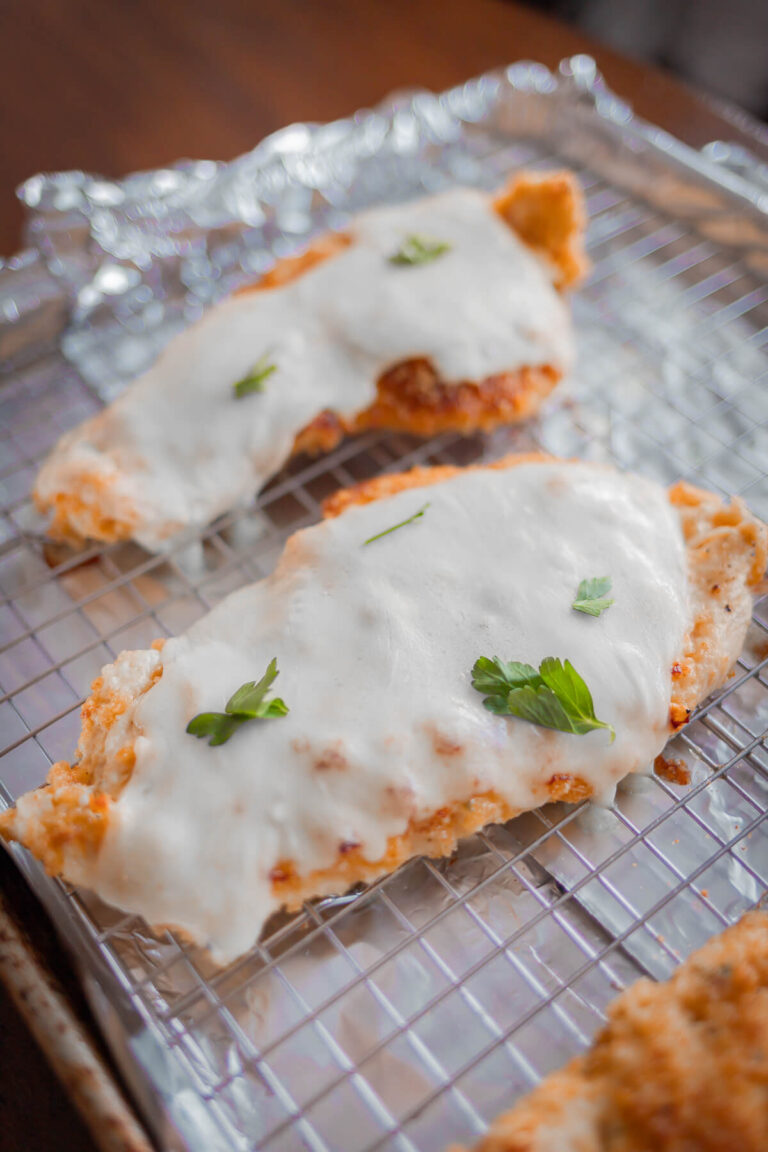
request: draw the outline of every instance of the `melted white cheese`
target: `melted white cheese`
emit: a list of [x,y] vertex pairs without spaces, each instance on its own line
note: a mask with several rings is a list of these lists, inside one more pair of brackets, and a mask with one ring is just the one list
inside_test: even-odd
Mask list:
[[[140,378],[109,409],[63,438],[41,471],[36,488],[44,502],[62,491],[83,495],[83,471],[99,483],[99,502],[104,514],[123,518],[133,508],[139,518],[135,538],[149,549],[163,549],[169,537],[187,527],[200,526],[253,495],[289,456],[295,436],[324,408],[350,418],[376,399],[376,382],[388,367],[410,357],[428,357],[447,382],[474,381],[525,366],[551,365],[565,372],[573,355],[568,311],[552,283],[552,272],[497,215],[487,194],[462,188],[408,204],[369,211],[355,219],[353,244],[285,287],[233,296],[213,308],[200,322],[172,341],[151,369]],[[423,266],[398,266],[388,261],[409,234],[425,233],[451,245],[450,251]],[[232,388],[265,355],[276,367],[263,392],[236,399]]]
[[[301,876],[334,863],[341,843],[359,844],[372,862],[385,853],[387,838],[446,805],[492,789],[516,809],[534,808],[547,797],[545,784],[555,772],[578,774],[603,796],[624,774],[645,767],[664,746],[668,729],[671,663],[678,656],[689,622],[684,545],[678,518],[662,489],[643,479],[590,464],[530,463],[504,471],[477,471],[363,506],[295,535],[272,577],[232,595],[152,658],[163,665],[162,676],[120,723],[137,726],[135,771],[115,806],[100,856],[86,875],[73,876],[109,900],[154,922],[177,924],[225,961],[250,947],[275,905],[268,877],[279,861],[292,860]],[[539,663],[546,655],[570,659],[591,689],[597,717],[616,726],[615,743],[604,730],[572,736],[487,712],[471,683],[471,668],[479,655]],[[201,711],[218,710],[243,682],[260,677],[274,655],[281,671],[273,690],[291,707],[286,718],[247,723],[224,745],[215,749],[184,732],[190,718]],[[615,604],[597,619],[570,608],[582,578],[611,575]],[[416,512],[428,500],[424,517],[366,546],[362,542]],[[125,683],[144,673],[132,656],[124,666]],[[126,736],[124,726],[111,738],[115,751]]]

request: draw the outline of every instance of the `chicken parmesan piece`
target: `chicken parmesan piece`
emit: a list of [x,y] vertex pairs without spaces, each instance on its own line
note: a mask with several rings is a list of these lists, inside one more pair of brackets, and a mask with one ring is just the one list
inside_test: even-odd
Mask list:
[[569,310],[562,296],[586,271],[583,243],[585,215],[580,188],[568,173],[540,176],[522,172],[496,197],[466,188],[357,215],[345,233],[323,236],[301,255],[281,261],[256,284],[217,304],[195,325],[171,341],[154,364],[110,406],[63,437],[43,465],[34,487],[35,504],[50,520],[49,535],[76,545],[89,538],[106,542],[132,538],[150,550],[162,551],[179,532],[200,527],[252,497],[294,452],[327,452],[345,435],[381,427],[427,436],[448,430],[469,433],[524,419],[535,413],[572,362],[573,346]]
[[[767,531],[737,499],[728,506],[715,496],[680,484],[669,491],[606,466],[519,455],[485,467],[421,469],[368,482],[331,499],[324,522],[292,535],[272,576],[230,596],[181,636],[144,651],[125,652],[103,671],[86,703],[76,763],[54,765],[47,785],[22,797],[0,820],[5,836],[25,843],[49,868],[156,925],[171,925],[208,948],[220,963],[250,948],[271,912],[381,876],[415,854],[449,855],[461,836],[549,801],[607,797],[625,774],[648,767],[698,702],[721,683],[740,651],[750,616],[751,590],[765,570]],[[595,724],[563,730],[488,710],[472,679],[477,660],[494,656],[540,667],[548,656],[572,662],[590,693]],[[610,576],[612,604],[595,617],[572,608],[582,580]],[[275,657],[279,671],[275,709],[252,686]],[[186,730],[192,721],[225,737],[213,746]],[[254,719],[243,721],[224,710],[247,696]]]
[[763,1152],[768,1145],[768,912],[753,911],[694,953],[669,980],[658,983],[643,978],[623,992],[608,1009],[608,1022],[587,1053],[546,1078],[539,1087],[495,1121],[475,1152],[740,1152]]

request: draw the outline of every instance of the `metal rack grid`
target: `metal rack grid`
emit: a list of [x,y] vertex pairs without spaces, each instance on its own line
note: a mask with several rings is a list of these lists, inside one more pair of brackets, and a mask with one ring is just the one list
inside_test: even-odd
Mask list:
[[[67,901],[66,922],[86,940],[85,967],[99,954],[107,994],[127,996],[135,1031],[151,1038],[151,1054],[132,1053],[162,1097],[173,1124],[191,1147],[431,1150],[476,1138],[495,1114],[590,1041],[614,995],[643,973],[662,979],[690,951],[756,903],[768,884],[768,600],[758,600],[748,642],[732,678],[672,743],[669,754],[685,759],[692,781],[685,787],[651,775],[624,782],[611,809],[554,805],[474,836],[448,861],[415,860],[356,895],[309,904],[298,916],[273,918],[257,948],[226,970],[216,971],[204,953],[167,934],[156,937],[141,922],[42,875],[25,857],[22,863],[38,887]],[[768,447],[768,289],[743,254],[639,193],[630,193],[571,157],[588,197],[593,275],[574,303],[581,359],[575,378],[535,424],[481,438],[446,436],[424,443],[403,436],[367,435],[314,462],[298,461],[271,483],[254,508],[229,514],[201,535],[200,544],[154,558],[127,544],[95,549],[76,556],[58,554],[42,541],[27,493],[36,468],[57,437],[99,405],[93,388],[56,352],[8,378],[0,395],[0,481],[4,495],[0,526],[0,796],[6,803],[43,778],[51,761],[71,755],[77,741],[79,704],[92,678],[117,652],[181,630],[232,590],[269,572],[287,534],[318,519],[325,494],[375,473],[427,463],[462,463],[531,447],[617,462],[666,482],[681,475],[723,492],[742,494],[757,511],[768,512],[765,460]],[[549,145],[527,138],[492,142],[482,159],[487,173],[562,162]]]

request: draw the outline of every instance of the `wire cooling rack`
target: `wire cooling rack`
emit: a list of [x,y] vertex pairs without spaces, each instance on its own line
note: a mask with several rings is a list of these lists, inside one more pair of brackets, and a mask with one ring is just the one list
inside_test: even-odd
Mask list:
[[[583,59],[559,79],[537,66],[519,65],[436,98],[423,93],[328,129],[293,128],[225,169],[198,164],[113,185],[74,174],[29,183],[25,190],[35,248],[0,273],[0,344],[9,358],[0,394],[0,643],[0,801],[7,803],[43,780],[52,760],[72,757],[79,729],[79,706],[93,676],[120,651],[181,631],[230,591],[269,573],[288,533],[317,520],[326,494],[373,474],[428,463],[463,463],[532,448],[613,461],[666,482],[683,476],[723,493],[741,495],[768,516],[768,229],[760,185],[716,166],[640,122],[585,69]],[[45,876],[23,851],[13,851],[77,956],[94,1010],[160,1144],[198,1149],[433,1150],[478,1137],[494,1115],[590,1042],[615,994],[643,973],[663,979],[692,950],[759,900],[768,882],[768,599],[758,599],[745,651],[725,689],[704,705],[667,751],[687,785],[650,775],[625,781],[612,808],[552,805],[470,838],[449,861],[415,860],[359,893],[307,905],[298,916],[273,918],[256,948],[229,968],[218,972],[203,952]],[[461,180],[492,187],[520,164],[544,169],[565,163],[576,170],[587,195],[592,276],[573,302],[580,349],[579,368],[536,422],[484,438],[366,435],[313,462],[299,461],[275,479],[252,507],[231,513],[163,558],[125,544],[68,555],[46,543],[28,498],[31,480],[53,441],[116,392],[181,322],[194,317],[202,304],[353,208]],[[62,340],[56,326],[64,312],[72,318]]]

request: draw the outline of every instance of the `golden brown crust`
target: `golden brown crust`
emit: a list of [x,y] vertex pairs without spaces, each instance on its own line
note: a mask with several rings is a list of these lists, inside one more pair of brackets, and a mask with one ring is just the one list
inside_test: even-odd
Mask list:
[[[73,766],[64,761],[54,763],[49,771],[45,785],[21,798],[17,807],[0,813],[0,835],[9,840],[18,839],[42,862],[49,873],[55,875],[64,872],[67,856],[77,855],[84,859],[92,858],[98,851],[105,833],[110,805],[117,799],[130,778],[135,764],[133,741],[136,734],[132,728],[126,735],[126,739],[117,750],[107,749],[107,742],[117,722],[141,694],[149,689],[161,675],[162,667],[159,663],[146,676],[139,692],[116,692],[101,675],[92,682],[90,695],[81,708],[82,727],[78,747],[78,760]],[[31,798],[33,802],[33,818],[20,823],[19,810]],[[164,641],[155,641],[152,647],[159,651]]]
[[[446,383],[428,360],[415,358],[392,365],[377,381],[375,402],[348,418],[329,410],[322,411],[294,438],[293,453],[321,454],[330,451],[345,436],[377,428],[404,432],[427,437],[449,430],[467,434],[521,421],[534,414],[561,379],[561,371],[553,365],[529,366],[476,381]],[[585,273],[589,265],[584,252],[585,212],[582,193],[575,179],[567,171],[539,176],[523,172],[515,177],[493,202],[494,208],[517,234],[555,269],[558,289],[572,287]],[[87,538],[108,542],[133,538],[140,516],[127,505],[119,516],[102,512],[110,480],[86,461],[66,491],[49,500],[32,493],[40,514],[54,513],[47,534],[78,547]],[[286,285],[354,243],[354,232],[324,234],[300,254],[280,260],[254,284],[241,288],[237,294],[262,291]]]
[[681,481],[670,489],[670,501],[679,513],[689,559],[688,574],[694,621],[693,628],[681,658],[672,668],[673,686],[670,717],[674,728],[686,723],[695,706],[725,680],[741,649],[752,610],[751,588],[755,588],[763,577],[768,561],[768,532],[763,524],[751,514],[739,497],[725,505],[717,496]]
[[691,956],[668,981],[657,984],[643,978],[623,993],[608,1009],[609,1021],[587,1054],[553,1075],[496,1122],[476,1152],[763,1152],[768,1145],[768,913],[755,910]]
[[43,515],[54,513],[46,531],[51,539],[80,548],[86,539],[100,540],[108,543],[132,538],[139,521],[138,513],[133,509],[126,508],[123,517],[108,516],[103,513],[101,493],[109,487],[108,482],[102,476],[82,474],[83,494],[70,491],[56,493],[52,501],[45,500],[33,488],[32,497],[37,511]]
[[450,431],[468,434],[478,431],[490,431],[499,426],[518,422],[534,414],[559,381],[561,372],[550,366],[528,367],[486,378],[478,383],[448,384],[441,380],[433,365],[427,359],[413,359],[396,364],[377,381],[377,398],[369,407],[347,419],[330,410],[324,410],[297,435],[293,448],[294,454],[304,452],[313,455],[329,451],[345,436],[375,429],[406,432],[415,435],[427,437]]
[[[670,489],[670,501],[679,511],[689,559],[689,574],[694,624],[681,657],[670,671],[671,731],[686,721],[693,707],[722,682],[740,650],[751,606],[749,587],[760,580],[768,551],[768,531],[738,500],[727,506],[718,497],[685,484]],[[112,692],[99,677],[83,707],[83,728],[79,748],[80,762],[74,770],[63,764],[55,765],[47,785],[19,801],[36,800],[40,815],[19,819],[13,810],[0,815],[0,836],[21,840],[54,872],[61,871],[63,847],[78,848],[84,856],[96,852],[105,827],[105,814],[129,777],[133,764],[130,738],[115,755],[107,753],[107,738],[129,705],[161,675],[162,665],[157,662],[126,697]],[[365,860],[357,845],[340,845],[334,864],[307,876],[299,876],[290,861],[283,861],[272,877],[274,894],[290,908],[298,907],[307,898],[338,891],[386,873],[415,854],[443,856],[454,850],[458,840],[488,823],[505,821],[516,815],[498,796],[483,792],[420,820],[412,819],[403,834],[389,839],[386,853],[376,861]],[[434,485],[466,470],[503,469],[554,459],[540,452],[507,456],[495,462],[466,469],[451,466],[415,468],[406,473],[380,476],[334,494],[322,506],[326,517],[338,516],[353,506],[390,496],[406,489]],[[542,782],[541,800],[576,802],[591,796],[589,784],[578,777],[556,775]],[[98,799],[93,820],[85,814],[94,796]],[[286,555],[291,554],[299,535],[286,541]],[[76,807],[77,819],[69,828],[69,815]],[[441,746],[438,754],[449,756],[452,749]]]
[[404,473],[384,474],[335,492],[324,500],[322,508],[324,518],[332,518],[341,514],[349,508],[358,505],[363,505],[391,496],[408,489],[425,487],[440,483],[462,473],[485,470],[505,470],[522,464],[554,460],[552,456],[539,452],[532,452],[507,455],[495,461],[462,467],[451,465],[424,467],[415,467]]
[[233,295],[244,295],[253,292],[283,286],[297,279],[312,268],[340,253],[354,241],[350,233],[340,232],[326,234],[314,240],[308,248],[296,255],[282,258],[256,282],[239,288]]
[[589,263],[583,246],[587,220],[583,196],[580,188],[572,174],[564,171],[539,175],[522,171],[495,200],[494,205],[500,215],[530,247],[550,260],[557,270],[556,286],[560,289],[570,288],[581,280],[589,270]]
[[35,818],[24,827],[24,836],[20,835],[16,808],[0,812],[0,835],[10,841],[18,839],[42,862],[49,874],[56,875],[64,872],[67,860],[74,855],[82,859],[93,858],[98,852],[106,830],[111,798],[105,793],[91,788],[79,764],[71,766],[63,761],[55,764],[50,769],[45,786],[38,790],[41,795],[35,807]]
[[[290,911],[298,910],[307,899],[345,891],[356,883],[369,882],[392,871],[401,864],[415,856],[445,857],[451,854],[461,839],[492,823],[503,823],[520,814],[494,792],[476,794],[465,801],[442,808],[426,819],[410,821],[404,833],[388,838],[386,853],[376,861],[367,860],[356,845],[340,845],[336,861],[330,867],[315,871],[305,876],[298,875],[291,861],[282,861],[272,873],[272,889],[276,899]],[[590,795],[591,789],[585,781],[577,777],[555,776],[543,786],[542,803],[547,799],[576,802]]]
[[[569,288],[579,282],[590,269],[584,246],[587,217],[582,191],[574,176],[568,171],[540,174],[523,171],[513,177],[506,186],[492,201],[493,208],[527,245],[550,263],[557,271],[556,286],[561,289]],[[255,283],[238,289],[236,295],[285,285],[326,260],[336,255],[354,242],[354,232],[327,233],[316,239],[303,251],[294,256],[282,258]]]

